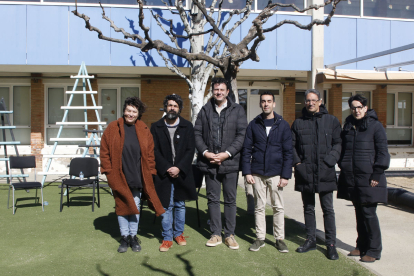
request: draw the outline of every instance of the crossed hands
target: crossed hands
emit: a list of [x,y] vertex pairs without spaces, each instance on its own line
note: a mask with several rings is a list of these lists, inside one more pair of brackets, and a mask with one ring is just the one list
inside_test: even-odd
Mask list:
[[177,167],[170,167],[167,171],[168,174],[169,172],[170,177],[175,178],[177,178],[179,175],[180,169]]
[[[287,186],[288,182],[288,180],[283,178],[280,178],[279,182],[277,186],[282,188],[286,186]],[[246,182],[249,184],[254,184],[255,182],[255,181],[252,175],[246,175],[245,178],[246,178]]]
[[222,162],[228,158],[229,158],[229,155],[225,152],[221,152],[217,154],[211,153],[212,152],[207,152],[203,155],[211,162],[209,163],[214,164],[221,165]]

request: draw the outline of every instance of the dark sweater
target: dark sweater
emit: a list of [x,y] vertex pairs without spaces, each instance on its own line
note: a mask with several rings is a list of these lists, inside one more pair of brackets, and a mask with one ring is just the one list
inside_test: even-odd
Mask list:
[[139,143],[134,125],[130,125],[124,124],[125,136],[124,145],[122,153],[122,169],[126,179],[128,185],[132,188],[142,188],[141,169],[141,152]]

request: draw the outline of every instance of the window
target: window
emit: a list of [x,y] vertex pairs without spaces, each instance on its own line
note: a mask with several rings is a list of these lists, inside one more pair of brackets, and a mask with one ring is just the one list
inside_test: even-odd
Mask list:
[[391,18],[395,18],[414,19],[414,2],[405,0],[391,0],[393,1],[385,0],[363,0],[364,7],[363,8],[364,16],[380,17]]
[[[339,3],[336,8],[335,15],[341,15],[356,16],[360,16],[360,4],[361,6],[360,0],[347,0]],[[330,13],[332,9],[332,5],[331,4],[329,5],[324,7],[324,11],[325,15]]]
[[305,106],[305,90],[296,90],[295,101],[295,119],[296,119],[302,116],[302,111]]
[[[31,117],[30,86],[11,86],[7,87],[0,87],[0,98],[4,99],[6,106],[7,110],[13,110],[13,114],[9,116],[10,120],[10,124],[16,126],[16,129],[13,129],[13,133],[16,141],[20,141],[22,145],[30,145],[31,141],[30,134],[31,136]],[[6,141],[12,141],[10,130],[6,130]],[[3,135],[0,135],[0,141],[4,141],[3,139]],[[13,91],[12,96],[9,92]],[[7,122],[4,123],[7,125]]]
[[[295,4],[299,9],[303,9],[304,7],[304,1],[302,0],[269,0],[257,0],[257,8],[258,10],[262,10],[267,6],[269,2],[271,3],[290,4]],[[294,9],[289,7],[290,8],[279,8],[278,11],[285,11],[292,12],[296,11]]]
[[101,121],[107,122],[107,124],[123,116],[123,107],[126,97],[139,97],[139,87],[118,87],[116,88],[101,88],[100,99],[101,99],[100,104],[102,106],[101,115]]
[[343,125],[345,121],[348,116],[351,115],[351,111],[348,102],[349,98],[354,95],[359,94],[367,98],[367,106],[369,110],[371,107],[371,92],[369,91],[355,91],[353,92],[343,92],[342,95],[342,123]]
[[[61,109],[61,106],[68,106],[70,97],[70,94],[66,94],[66,91],[72,91],[74,86],[68,86],[66,87],[49,87],[47,90],[47,111],[46,136],[46,144],[54,144],[50,140],[50,138],[57,138],[60,126],[55,124],[58,122],[62,122],[64,116],[65,110]],[[62,131],[59,137],[62,138],[75,138],[86,137],[82,126],[72,126],[64,125]],[[84,110],[68,110],[66,120],[68,122],[85,122],[84,114]],[[83,106],[83,94],[74,94],[70,106]],[[60,141],[58,145],[77,145],[81,143],[79,141],[67,142]],[[76,91],[82,91],[83,89],[81,85],[78,85]],[[86,95],[88,100],[91,95]]]
[[412,111],[413,113],[412,102],[413,98],[412,93],[408,92],[400,92],[396,93],[387,93],[387,127],[386,131],[387,133],[388,143],[394,145],[412,145]]
[[246,89],[238,89],[238,93],[239,103],[244,109],[246,114],[247,114],[247,100],[248,90]]

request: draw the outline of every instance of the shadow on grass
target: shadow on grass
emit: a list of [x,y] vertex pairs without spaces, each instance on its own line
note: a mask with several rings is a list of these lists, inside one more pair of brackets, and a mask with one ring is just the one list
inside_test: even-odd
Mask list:
[[[93,223],[95,229],[103,232],[109,235],[114,239],[118,241],[120,237],[120,232],[118,222],[118,217],[115,212],[112,212],[107,215],[96,218]],[[152,211],[148,209],[148,207],[144,205],[140,215],[139,224],[138,236],[141,236],[152,239],[156,237],[153,232],[157,232],[157,226],[154,226],[153,221],[154,215]],[[159,239],[161,236],[159,233]],[[158,225],[158,230],[160,227]],[[160,230],[158,232],[160,233]]]
[[[39,198],[39,196],[37,197],[30,197],[16,198],[15,201],[15,213],[17,213],[18,209],[21,208],[40,207],[40,208],[42,207],[42,203],[40,201],[41,199],[41,195]],[[14,208],[13,207],[12,197],[10,198],[9,209],[10,209]],[[33,201],[30,203],[24,203],[24,201],[30,201],[28,200]],[[38,201],[40,202],[37,202]]]

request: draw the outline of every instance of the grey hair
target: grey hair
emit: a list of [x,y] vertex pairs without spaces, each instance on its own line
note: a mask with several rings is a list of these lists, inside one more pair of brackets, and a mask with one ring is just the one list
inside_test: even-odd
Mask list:
[[320,99],[321,101],[321,96],[319,91],[315,89],[309,89],[305,91],[305,100],[306,98],[309,93],[313,93],[313,94],[317,95],[319,101]]

